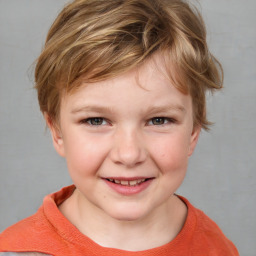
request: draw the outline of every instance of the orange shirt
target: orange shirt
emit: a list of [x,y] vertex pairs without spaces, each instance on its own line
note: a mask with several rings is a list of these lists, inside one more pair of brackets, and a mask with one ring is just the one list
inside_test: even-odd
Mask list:
[[42,205],[39,209],[37,213],[25,219],[10,227],[0,234],[0,252],[10,251],[15,252],[40,252],[56,256],[72,255],[77,256],[83,256],[87,255],[92,256],[168,256],[166,255],[175,256],[204,256],[208,255],[213,256],[235,256],[239,255],[237,250],[231,241],[228,240],[216,224],[201,211],[192,206],[184,197],[179,197],[184,201],[188,208],[188,213],[186,221],[181,231],[174,240],[167,244],[159,247],[143,251],[135,252],[131,252],[117,249],[102,247],[84,235],[64,217],[58,209],[58,205],[70,196],[74,190],[75,186],[69,186],[56,193],[46,196]]

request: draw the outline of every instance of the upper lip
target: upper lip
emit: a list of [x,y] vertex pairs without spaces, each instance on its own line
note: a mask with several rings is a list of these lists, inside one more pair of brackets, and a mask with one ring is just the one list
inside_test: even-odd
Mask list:
[[106,180],[113,183],[117,184],[121,184],[123,186],[136,186],[142,183],[151,179],[153,179],[154,178],[138,177],[106,177],[108,178],[103,178]]
[[139,180],[146,179],[151,179],[155,177],[136,176],[137,177],[122,177],[108,176],[110,177],[105,177],[102,179],[108,179],[127,181]]

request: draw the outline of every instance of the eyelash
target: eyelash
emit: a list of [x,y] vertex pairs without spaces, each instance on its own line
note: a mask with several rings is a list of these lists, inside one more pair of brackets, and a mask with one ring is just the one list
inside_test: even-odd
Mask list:
[[[101,117],[91,117],[93,118],[89,118],[81,120],[80,123],[84,124],[88,124],[90,126],[100,126],[104,125],[108,123],[109,122],[105,121],[107,120]],[[95,120],[101,121],[101,123],[99,124],[94,124],[91,122],[95,121],[98,122]]]
[[[147,122],[148,125],[158,126],[162,126],[169,123],[174,123],[178,122],[176,120],[172,118],[162,117],[155,117],[153,118],[152,118],[148,121]],[[88,124],[90,126],[98,126],[107,125],[105,124],[109,123],[105,118],[99,117],[91,117],[93,118],[89,118],[81,120],[80,123],[84,124]],[[158,124],[154,124],[154,121],[162,121],[162,123]],[[94,125],[93,122],[96,121],[96,122]],[[95,124],[98,122],[99,122],[99,124]]]
[[[162,117],[156,117],[152,118],[147,122],[151,124],[148,125],[160,126],[167,125],[165,124],[172,123],[176,123],[176,120],[172,118]],[[163,122],[159,124],[154,124],[154,121],[158,121],[156,120],[161,121]]]

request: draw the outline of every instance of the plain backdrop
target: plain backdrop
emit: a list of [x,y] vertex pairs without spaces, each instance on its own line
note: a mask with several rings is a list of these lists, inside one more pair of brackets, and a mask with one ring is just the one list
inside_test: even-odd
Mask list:
[[[215,220],[224,232],[237,246],[242,256],[256,256],[256,180],[255,176],[256,155],[256,83],[256,0],[198,0],[208,29],[208,40],[211,50],[222,63],[225,71],[225,87],[223,91],[208,98],[208,110],[210,119],[216,123],[209,133],[203,132],[195,153],[191,159],[187,176],[182,186],[178,192],[189,199],[196,207],[200,208],[208,215]],[[40,53],[48,29],[53,20],[67,0],[0,0],[0,232],[8,226],[35,212],[42,202],[43,196],[71,183],[64,160],[54,152],[49,133],[45,129],[45,124],[38,107],[37,97],[33,87],[33,63]]]

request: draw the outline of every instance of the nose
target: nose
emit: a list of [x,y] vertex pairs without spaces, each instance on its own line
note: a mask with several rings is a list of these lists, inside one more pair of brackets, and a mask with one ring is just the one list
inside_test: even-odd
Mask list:
[[110,155],[111,160],[117,164],[121,164],[129,168],[131,168],[142,163],[146,160],[147,156],[147,151],[144,144],[145,144],[143,139],[142,136],[140,136],[139,132],[134,129],[132,131],[128,129],[126,130],[118,131],[115,135],[113,146]]

